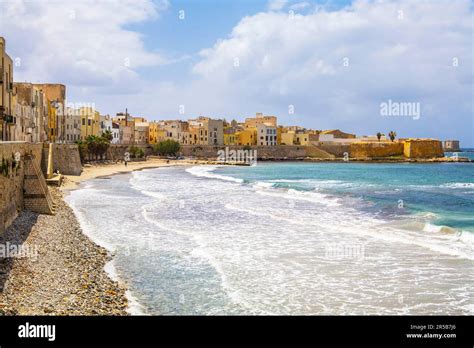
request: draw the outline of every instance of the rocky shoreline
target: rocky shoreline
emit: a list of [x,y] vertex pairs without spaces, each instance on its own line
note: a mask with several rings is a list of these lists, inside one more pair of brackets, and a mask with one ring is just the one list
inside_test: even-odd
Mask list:
[[73,211],[63,200],[63,194],[58,188],[50,188],[56,207],[56,215],[41,215],[28,211],[22,211],[18,217],[0,238],[0,245],[11,246],[23,246],[22,253],[16,257],[5,255],[5,246],[0,257],[0,315],[127,315],[126,311],[128,303],[125,293],[126,288],[109,278],[103,267],[111,258],[105,249],[93,243],[82,231]]

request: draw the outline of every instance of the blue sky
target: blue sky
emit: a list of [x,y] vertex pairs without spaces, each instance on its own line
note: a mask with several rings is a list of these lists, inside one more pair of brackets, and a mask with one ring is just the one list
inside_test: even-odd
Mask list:
[[[461,139],[462,145],[474,147],[473,111],[472,4],[469,0],[382,1],[240,0],[95,0],[54,1],[11,0],[0,2],[0,34],[7,39],[7,51],[17,62],[13,78],[18,81],[66,83],[69,102],[93,103],[101,113],[114,114],[127,108],[135,115],[155,119],[184,119],[202,115],[230,119],[243,119],[258,112],[276,115],[283,125],[297,124],[316,129],[338,128],[361,135],[395,130],[400,137],[427,137]],[[381,115],[380,104],[390,100],[396,103],[414,103],[421,107],[419,119],[405,115],[388,117]],[[184,10],[185,19],[179,19],[180,10]],[[179,112],[181,106],[185,107],[184,115]]]

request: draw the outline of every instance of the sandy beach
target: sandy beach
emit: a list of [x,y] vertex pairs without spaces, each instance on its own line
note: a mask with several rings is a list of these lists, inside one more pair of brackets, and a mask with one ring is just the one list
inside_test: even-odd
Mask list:
[[152,158],[145,161],[128,162],[126,166],[123,162],[106,164],[86,164],[80,176],[64,175],[64,179],[61,188],[63,190],[70,190],[76,188],[81,182],[95,178],[100,177],[123,173],[128,173],[137,170],[162,167],[167,166],[188,165],[209,163],[208,161],[196,160],[171,160],[155,158]]

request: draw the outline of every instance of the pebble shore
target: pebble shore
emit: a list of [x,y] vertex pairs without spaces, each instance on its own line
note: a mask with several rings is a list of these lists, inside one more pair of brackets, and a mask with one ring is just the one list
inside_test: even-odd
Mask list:
[[50,188],[56,207],[56,215],[41,215],[28,211],[22,211],[16,220],[0,238],[0,245],[8,243],[17,245],[22,244],[28,247],[29,253],[26,257],[4,257],[0,254],[0,315],[127,315],[127,299],[125,294],[126,288],[109,278],[104,269],[105,264],[110,260],[110,256],[105,249],[95,244],[84,234],[72,210],[63,200],[63,194],[58,188]]

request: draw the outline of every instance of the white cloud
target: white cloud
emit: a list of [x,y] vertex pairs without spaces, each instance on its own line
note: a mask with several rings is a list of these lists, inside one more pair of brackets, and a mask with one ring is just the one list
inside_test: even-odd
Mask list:
[[301,10],[310,7],[310,3],[308,2],[298,2],[300,3],[296,3],[290,6],[290,9],[295,10]]
[[127,25],[155,19],[168,7],[168,1],[132,0],[109,1],[105,0],[83,0],[70,2],[18,0],[0,2],[0,31],[7,41],[7,49],[15,45],[15,57],[21,58],[21,66],[15,68],[15,80],[20,80],[51,82],[67,82],[69,86],[81,86],[85,88],[98,87],[106,87],[110,90],[120,90],[124,92],[139,80],[137,68],[166,64],[166,59],[160,55],[145,49],[140,34],[123,28]]
[[[0,2],[0,33],[7,38],[7,47],[16,46],[15,55],[22,57],[22,66],[15,69],[15,79],[66,83],[80,101],[94,100],[101,111],[113,113],[128,107],[132,112],[154,119],[192,117],[202,114],[218,117],[245,117],[258,111],[277,115],[283,124],[301,124],[318,129],[336,127],[360,133],[373,133],[395,129],[400,136],[426,136],[457,138],[474,145],[472,133],[472,15],[469,1],[356,1],[353,5],[337,9],[322,6],[293,16],[275,9],[284,9],[287,4],[282,2],[271,10],[243,18],[226,37],[199,53],[198,60],[183,83],[172,78],[168,81],[149,81],[139,67],[154,67],[175,62],[145,48],[140,33],[123,28],[130,24],[156,19],[167,6],[167,2],[122,0],[118,2],[83,0],[69,4],[24,1]],[[389,100],[421,102],[421,117],[419,121],[397,118],[388,119],[380,117],[379,104]],[[185,105],[187,111],[183,116],[178,113],[179,105]],[[288,115],[288,105],[295,105],[295,115]],[[460,66],[452,67],[453,58],[457,58]],[[75,10],[75,20],[69,17],[71,8]],[[126,58],[130,58],[130,67],[123,65]],[[180,74],[187,64],[180,62]]]
[[[212,94],[223,95],[222,99],[213,99],[212,109],[219,113],[225,110],[258,111],[278,114],[285,123],[303,122],[315,128],[339,127],[361,131],[374,132],[383,127],[397,128],[402,135],[441,136],[449,131],[455,139],[459,130],[455,122],[472,123],[472,105],[471,90],[472,84],[471,17],[469,1],[456,1],[416,2],[405,0],[386,2],[357,1],[353,5],[336,11],[321,9],[306,15],[290,15],[280,12],[261,13],[242,19],[227,39],[220,40],[212,47],[201,52],[202,60],[195,65],[193,70],[208,87],[200,96],[200,100],[210,100]],[[421,102],[422,115],[420,120],[411,122],[405,119],[382,119],[379,112],[380,102],[388,99]],[[296,117],[287,114],[289,104],[295,105]],[[453,57],[457,57],[460,63],[458,67],[452,67]],[[240,64],[237,69],[232,63],[237,56]]]
[[268,2],[268,6],[267,6],[270,11],[280,11],[285,7],[288,2],[288,0],[271,0]]

